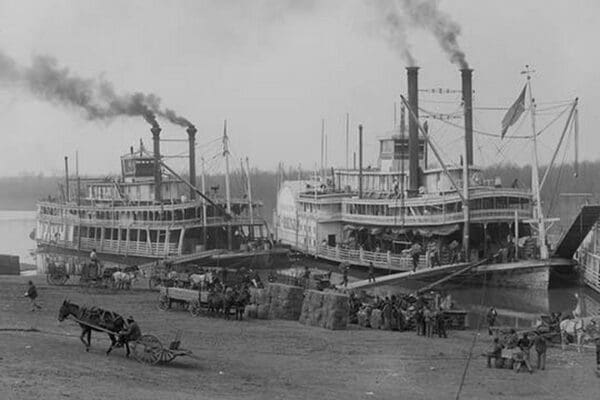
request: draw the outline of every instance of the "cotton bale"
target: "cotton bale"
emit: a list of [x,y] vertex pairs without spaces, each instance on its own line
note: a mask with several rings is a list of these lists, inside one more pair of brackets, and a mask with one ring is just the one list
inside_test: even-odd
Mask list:
[[380,329],[382,325],[383,321],[382,320],[382,314],[381,310],[377,309],[375,309],[371,312],[370,323],[371,327],[374,329]]

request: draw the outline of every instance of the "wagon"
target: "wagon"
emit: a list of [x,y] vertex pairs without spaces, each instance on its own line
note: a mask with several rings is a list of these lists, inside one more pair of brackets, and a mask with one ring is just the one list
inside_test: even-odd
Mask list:
[[46,277],[48,284],[55,285],[64,285],[69,278],[69,273],[68,275],[66,267],[63,263],[58,265],[53,262],[48,265]]
[[186,308],[193,316],[197,316],[202,313],[204,306],[207,302],[208,292],[204,291],[170,287],[161,287],[158,299],[158,307],[162,310],[167,310],[171,308],[173,304],[178,304]]
[[[143,335],[135,341],[129,342],[130,349],[134,359],[141,363],[152,365],[169,363],[177,357],[184,356],[194,357],[192,351],[180,348],[181,331],[177,331],[174,341],[170,342],[169,347],[165,347],[156,336],[149,334]],[[115,332],[109,330],[74,317],[70,318],[76,322],[88,326],[96,330],[111,334],[118,337],[119,333]]]

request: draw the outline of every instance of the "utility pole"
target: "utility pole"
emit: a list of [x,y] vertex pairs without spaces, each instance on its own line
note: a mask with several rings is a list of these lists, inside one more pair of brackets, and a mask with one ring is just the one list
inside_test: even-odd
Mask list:
[[[203,219],[203,243],[205,247],[204,250],[208,250],[207,245],[207,208],[206,199],[202,196],[202,201],[203,207],[202,205]],[[206,192],[205,169],[205,160],[203,156],[201,159],[202,170],[201,181],[201,185],[202,193],[206,196]]]

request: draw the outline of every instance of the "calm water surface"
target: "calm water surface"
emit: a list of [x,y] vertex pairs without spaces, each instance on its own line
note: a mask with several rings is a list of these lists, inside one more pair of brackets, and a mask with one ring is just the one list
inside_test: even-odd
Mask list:
[[35,211],[10,211],[0,210],[0,254],[19,255],[21,263],[35,264],[35,260],[31,253],[35,248],[35,241],[30,239],[29,235],[35,227]]

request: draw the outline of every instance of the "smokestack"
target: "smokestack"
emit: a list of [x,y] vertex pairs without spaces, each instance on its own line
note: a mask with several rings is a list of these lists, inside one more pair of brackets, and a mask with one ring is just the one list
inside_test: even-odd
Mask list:
[[[195,135],[197,130],[192,124],[186,130],[188,134],[189,144],[189,180],[192,186],[196,187],[196,179],[195,156]],[[190,188],[190,199],[196,199],[196,193],[194,189]]]
[[406,67],[407,72],[408,102],[411,110],[415,117],[409,117],[409,138],[408,142],[409,150],[409,191],[413,193],[417,193],[419,188],[418,170],[419,164],[419,157],[418,112],[418,71],[419,67],[412,66],[410,67]]
[[153,136],[154,164],[154,172],[155,194],[155,201],[160,202],[162,201],[161,189],[162,185],[161,167],[160,158],[161,158],[160,151],[160,134],[161,130],[158,125],[154,125],[151,129],[151,132]]
[[473,166],[473,127],[472,104],[472,69],[466,68],[461,69],[462,83],[462,92],[464,108],[465,141],[466,150],[467,166]]

